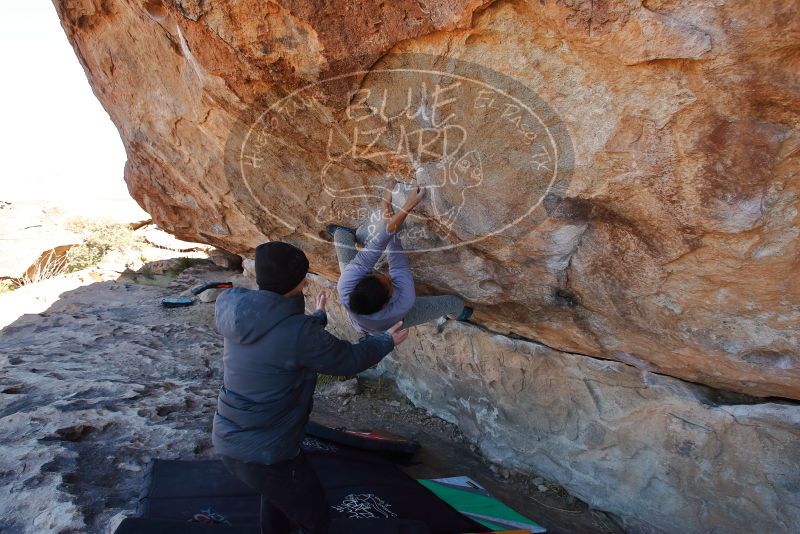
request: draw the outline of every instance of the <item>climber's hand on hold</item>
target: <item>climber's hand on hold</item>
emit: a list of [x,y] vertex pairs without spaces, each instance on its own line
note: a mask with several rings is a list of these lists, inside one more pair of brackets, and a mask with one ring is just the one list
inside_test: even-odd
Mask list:
[[408,329],[401,329],[403,322],[399,321],[394,325],[386,331],[391,335],[395,347],[399,345],[407,339],[409,333]]
[[425,196],[426,188],[418,187],[409,193],[408,197],[404,206],[404,210],[409,211],[413,210],[422,200]]
[[316,308],[318,311],[322,311],[326,313],[327,299],[327,291],[322,291],[317,295],[316,300]]
[[395,233],[405,221],[407,216],[421,201],[425,195],[425,188],[418,187],[410,192],[405,203],[401,209],[391,217],[387,225],[388,232]]

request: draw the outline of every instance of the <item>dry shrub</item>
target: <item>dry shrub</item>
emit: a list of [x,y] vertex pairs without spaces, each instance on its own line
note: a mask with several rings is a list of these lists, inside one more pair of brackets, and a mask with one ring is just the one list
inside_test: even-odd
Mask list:
[[72,272],[87,268],[98,264],[109,251],[115,250],[122,251],[141,248],[143,242],[140,236],[126,224],[96,222],[83,219],[75,219],[68,224],[68,229],[72,231],[83,235],[83,242],[71,249],[68,254],[66,270]]
[[62,273],[67,269],[69,250],[64,252],[64,247],[57,247],[42,254],[32,266],[20,278],[8,278],[10,289],[13,289],[52,278]]

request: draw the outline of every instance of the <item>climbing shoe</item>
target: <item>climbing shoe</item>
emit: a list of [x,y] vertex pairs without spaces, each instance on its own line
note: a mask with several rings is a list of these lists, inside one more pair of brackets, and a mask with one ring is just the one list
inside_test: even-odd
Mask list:
[[334,224],[330,224],[326,226],[326,230],[329,236],[333,238],[336,231],[340,230],[348,232],[355,236],[355,232],[353,229],[346,227]]
[[464,322],[469,320],[473,314],[474,311],[473,308],[465,306],[461,313],[455,320]]

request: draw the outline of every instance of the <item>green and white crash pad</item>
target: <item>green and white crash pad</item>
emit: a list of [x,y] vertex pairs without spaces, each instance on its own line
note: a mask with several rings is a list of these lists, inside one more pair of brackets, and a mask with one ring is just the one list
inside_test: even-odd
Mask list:
[[547,529],[518,513],[491,495],[488,491],[473,480],[465,476],[447,478],[431,479],[421,479],[417,481],[437,496],[464,515],[494,530],[527,530],[532,533],[545,533]]

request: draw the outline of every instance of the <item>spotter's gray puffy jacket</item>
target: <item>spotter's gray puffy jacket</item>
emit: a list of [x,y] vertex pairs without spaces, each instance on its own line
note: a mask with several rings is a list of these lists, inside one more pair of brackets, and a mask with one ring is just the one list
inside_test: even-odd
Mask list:
[[342,341],[326,331],[327,317],[322,311],[305,316],[303,295],[287,298],[272,292],[233,288],[222,292],[216,302],[216,327],[224,337],[224,377],[213,422],[212,441],[218,453],[246,462],[270,464],[293,458],[298,453],[310,412],[318,373],[337,375],[354,375],[376,364],[393,349],[393,340],[387,332],[372,336],[357,344]]

